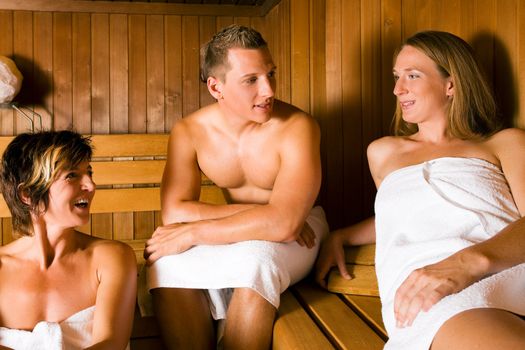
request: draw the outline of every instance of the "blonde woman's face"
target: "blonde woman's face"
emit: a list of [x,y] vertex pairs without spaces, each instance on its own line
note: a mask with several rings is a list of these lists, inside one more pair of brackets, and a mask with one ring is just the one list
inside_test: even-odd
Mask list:
[[421,51],[411,46],[405,46],[397,56],[393,70],[395,85],[393,92],[402,111],[403,118],[406,122],[419,124],[428,121],[437,119],[446,120],[446,115],[453,93],[453,86],[451,78],[447,78],[443,77],[435,63],[426,55]]
[[89,210],[95,191],[95,184],[92,179],[92,171],[91,166],[87,160],[79,164],[75,168],[67,170],[63,170],[59,172],[57,178],[52,184],[49,191],[49,202],[48,209],[43,215],[46,224],[64,228],[76,227],[87,223],[89,219]]

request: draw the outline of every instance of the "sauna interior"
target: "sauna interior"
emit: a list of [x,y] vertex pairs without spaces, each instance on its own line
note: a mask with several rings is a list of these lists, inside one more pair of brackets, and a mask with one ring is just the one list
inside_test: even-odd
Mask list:
[[[232,23],[248,25],[260,31],[267,40],[277,67],[277,97],[293,104],[308,112],[319,122],[322,132],[323,183],[318,202],[326,209],[331,230],[354,222],[373,214],[374,187],[367,168],[366,149],[371,140],[389,134],[395,101],[392,94],[393,84],[391,69],[393,52],[403,39],[420,30],[433,29],[450,31],[466,39],[475,49],[495,92],[501,113],[509,126],[525,127],[525,117],[521,111],[525,106],[525,33],[525,2],[517,0],[172,0],[129,1],[44,0],[0,0],[0,54],[12,58],[24,76],[23,87],[15,101],[42,116],[41,128],[73,129],[85,134],[168,133],[174,122],[202,106],[213,102],[204,84],[199,82],[199,47],[217,30]],[[143,239],[149,237],[161,220],[157,212],[137,213],[93,214],[89,224],[81,229],[96,236],[117,239]],[[31,129],[28,120],[12,109],[3,107],[0,111],[0,135],[14,135]],[[10,219],[2,220],[2,245],[12,240]]]

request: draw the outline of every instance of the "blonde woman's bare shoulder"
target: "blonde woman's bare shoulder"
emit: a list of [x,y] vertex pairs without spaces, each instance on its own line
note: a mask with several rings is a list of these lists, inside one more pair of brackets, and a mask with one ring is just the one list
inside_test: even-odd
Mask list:
[[490,148],[498,158],[508,156],[525,155],[525,130],[518,128],[508,128],[500,131],[493,135],[486,141],[486,145],[490,147]]
[[393,152],[401,145],[402,141],[400,137],[386,136],[375,140],[370,143],[367,148],[367,155],[369,163],[378,164],[382,163],[386,159],[390,157]]
[[390,160],[395,152],[399,149],[403,142],[402,137],[386,136],[371,142],[367,148],[367,154],[369,166],[372,176],[377,187],[378,187],[385,175],[385,169],[388,168],[386,163]]

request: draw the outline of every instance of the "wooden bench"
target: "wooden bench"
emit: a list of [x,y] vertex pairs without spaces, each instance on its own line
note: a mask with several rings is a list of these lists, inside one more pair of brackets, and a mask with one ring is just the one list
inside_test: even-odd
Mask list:
[[[320,288],[308,278],[296,285],[291,287],[282,295],[281,302],[274,328],[273,341],[273,349],[382,349],[386,336],[381,319],[379,298],[375,296],[330,293]],[[159,186],[166,157],[168,134],[115,134],[113,135],[92,135],[94,153],[92,163],[97,190],[91,208],[91,214],[96,215],[114,213],[158,212],[160,208],[160,191]],[[154,317],[141,317],[136,307],[135,317],[131,340],[131,349],[163,349],[159,328]],[[119,239],[130,245],[135,251],[139,268],[143,265],[143,250],[146,237],[129,232],[118,232],[118,228],[126,225],[113,225],[117,230],[107,238]],[[201,195],[200,200],[212,203],[225,203],[222,191],[203,175],[201,186]],[[10,214],[4,202],[0,197],[0,215],[4,222],[2,226],[3,245],[9,241],[10,227],[8,220]],[[338,285],[337,273],[331,276],[330,287],[343,288],[342,292],[354,293],[356,286],[348,288],[340,280]],[[13,137],[0,137],[0,151],[2,152]],[[356,250],[349,252],[348,261],[362,263],[356,258]],[[78,228],[83,232],[90,233],[90,223],[85,227]],[[359,274],[361,281],[370,271]]]

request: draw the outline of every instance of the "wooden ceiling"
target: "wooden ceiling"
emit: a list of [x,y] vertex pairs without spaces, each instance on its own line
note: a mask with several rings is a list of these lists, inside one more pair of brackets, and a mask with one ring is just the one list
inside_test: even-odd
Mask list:
[[[125,1],[121,0],[108,0],[114,2],[141,2],[162,3],[166,3],[203,4],[205,5],[210,4],[228,5],[245,6],[261,6],[265,3],[270,2],[269,0],[129,0]],[[101,1],[99,0],[90,0],[93,1]]]
[[264,16],[275,6],[281,1],[279,0],[21,0],[0,0],[0,9],[13,10],[47,11],[70,12],[111,13],[139,13],[150,14],[203,15],[226,16]]

